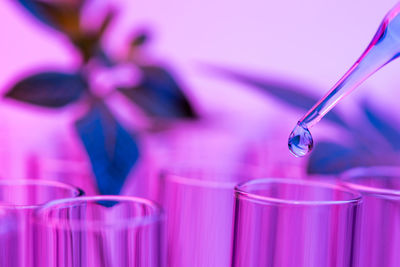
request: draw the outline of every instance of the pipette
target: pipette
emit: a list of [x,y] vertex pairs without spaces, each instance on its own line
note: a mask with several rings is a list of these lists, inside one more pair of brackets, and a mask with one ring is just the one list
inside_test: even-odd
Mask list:
[[342,99],[349,94],[371,75],[391,61],[400,56],[400,1],[396,6],[389,11],[384,18],[378,30],[367,48],[355,63],[324,97],[317,102],[298,122],[289,137],[288,145],[291,152],[298,157],[303,156],[312,150],[313,144],[313,139],[309,130],[312,127],[317,123]]

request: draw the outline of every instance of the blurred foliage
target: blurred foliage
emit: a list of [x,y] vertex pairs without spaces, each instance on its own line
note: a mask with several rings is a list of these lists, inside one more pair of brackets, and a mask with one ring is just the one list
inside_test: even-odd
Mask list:
[[113,116],[102,101],[99,100],[93,103],[89,112],[82,118],[76,122],[76,127],[79,135],[86,149],[89,153],[89,157],[92,164],[94,173],[96,177],[101,177],[97,181],[99,191],[103,194],[118,193],[130,171],[136,162],[139,156],[139,151],[138,146],[133,136],[124,129]]
[[148,115],[148,119],[155,124],[160,119],[171,121],[177,119],[196,119],[197,115],[181,87],[169,70],[162,66],[146,65],[140,60],[135,60],[135,55],[140,54],[140,48],[148,42],[149,38],[145,31],[131,37],[129,53],[124,59],[112,60],[102,47],[101,42],[116,17],[117,13],[114,9],[109,9],[103,17],[98,18],[101,22],[96,30],[85,29],[83,21],[85,7],[93,0],[15,0],[21,6],[45,25],[65,35],[71,43],[77,48],[82,59],[81,67],[74,73],[57,72],[51,69],[47,72],[37,73],[18,82],[6,93],[4,97],[47,108],[60,108],[72,103],[86,101],[90,107],[87,113],[75,123],[76,129],[87,152],[95,175],[100,193],[105,194],[118,194],[132,168],[137,162],[140,155],[136,135],[127,131],[116,119],[105,103],[106,98],[111,94],[100,97],[95,93],[96,89],[90,81],[90,77],[96,71],[92,66],[100,63],[102,68],[114,68],[128,63],[131,67],[140,71],[141,80],[136,84],[120,86],[116,83],[112,93],[124,95],[130,102],[143,110]]
[[166,118],[183,118],[187,117],[191,118],[195,118],[196,114],[176,81],[171,74],[164,69],[156,66],[140,66],[144,76],[139,84],[129,88],[119,88],[120,92],[130,99],[143,109],[147,114],[153,117]]
[[78,73],[44,72],[46,73],[41,73],[25,78],[14,85],[12,89],[5,94],[6,97],[12,98],[32,104],[47,107],[55,108],[64,106],[78,100],[87,88],[88,86],[84,78]]
[[[343,136],[336,136],[334,141],[323,140],[317,141],[315,146],[309,157],[307,168],[307,172],[311,174],[337,174],[354,167],[363,166],[390,165],[400,165],[400,129],[393,126],[395,118],[386,116],[375,110],[374,111],[367,101],[362,101],[359,106],[365,116],[355,119],[355,123],[347,123],[341,115],[334,110],[326,114],[324,120],[331,123],[337,127],[343,135],[350,138],[350,142],[343,143]],[[293,108],[297,108],[305,112],[309,110],[321,97],[307,93],[307,90],[298,85],[286,84],[282,82],[273,81],[259,76],[247,74],[227,68],[211,67],[210,69],[215,73],[223,77],[245,85],[262,92],[283,104]]]

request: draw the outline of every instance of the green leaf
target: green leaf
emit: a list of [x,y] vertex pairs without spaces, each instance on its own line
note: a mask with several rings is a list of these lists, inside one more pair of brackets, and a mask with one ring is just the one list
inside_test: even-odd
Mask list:
[[55,29],[65,33],[71,37],[75,37],[80,35],[80,11],[85,1],[81,0],[48,1],[38,0],[17,0],[16,2],[20,4],[28,10],[32,14],[38,19],[47,25]]
[[101,45],[101,40],[104,34],[112,22],[115,17],[116,13],[113,9],[107,11],[108,12],[104,19],[99,29],[94,32],[90,32],[73,37],[71,40],[74,44],[80,51],[83,58],[84,62],[88,62],[91,58],[95,57],[100,60],[108,66],[112,66],[112,63],[108,56],[102,48]]
[[344,146],[340,144],[322,141],[317,143],[309,158],[307,169],[307,172],[311,174],[338,174],[348,169],[358,166],[367,166],[371,165],[371,158],[369,154],[364,151],[349,147]]
[[103,61],[108,66],[112,65],[111,61],[104,51],[101,46],[101,40],[104,34],[112,22],[116,15],[115,9],[109,9],[107,14],[103,20],[100,27],[97,31],[80,34],[71,38],[71,40],[74,44],[80,51],[82,55],[84,62],[88,62],[91,58],[95,57]]
[[377,131],[390,143],[394,150],[400,151],[400,130],[394,127],[393,118],[391,117],[384,116],[371,108],[369,104],[365,100],[361,106],[368,120]]
[[67,35],[73,44],[78,48],[82,55],[84,62],[87,62],[91,58],[98,55],[100,52],[100,41],[104,33],[116,15],[113,9],[109,11],[101,24],[99,29],[95,32],[85,32],[81,27],[81,22],[80,18],[82,6],[87,1],[81,0],[68,0],[54,1],[32,0],[18,0],[18,2],[31,12],[34,16],[47,25]]
[[87,88],[86,82],[79,73],[46,72],[33,75],[20,81],[11,88],[5,95],[5,97],[32,104],[44,107],[55,108],[62,107],[73,102],[78,100]]
[[338,174],[344,171],[355,167],[372,166],[397,166],[399,163],[398,154],[394,154],[390,151],[372,151],[367,147],[359,146],[356,139],[352,144],[346,146],[341,144],[330,142],[317,142],[315,147],[310,156],[308,161],[307,172],[311,174]]
[[133,136],[122,127],[105,105],[105,104],[99,101],[94,103],[92,107],[88,113],[76,122],[75,126],[90,159],[100,193],[107,195],[114,195],[119,194],[131,170],[139,159],[139,149],[136,141]]
[[107,31],[108,27],[109,27],[116,16],[116,11],[113,9],[109,9],[111,10],[108,10],[107,14],[104,19],[97,34],[99,36],[103,36],[103,34]]
[[143,73],[143,77],[142,81],[139,85],[132,88],[120,88],[119,91],[123,93],[127,98],[134,102],[146,112],[150,116],[160,118],[191,118],[189,119],[197,118],[197,115],[184,93],[182,89],[170,73],[164,68],[156,66],[143,66],[141,69]]

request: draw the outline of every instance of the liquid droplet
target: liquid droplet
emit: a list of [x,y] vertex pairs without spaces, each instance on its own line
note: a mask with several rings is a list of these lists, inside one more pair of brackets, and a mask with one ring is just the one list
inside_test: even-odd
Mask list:
[[289,137],[288,144],[289,149],[294,156],[299,157],[305,156],[307,154],[312,150],[313,146],[313,139],[310,132],[307,127],[303,124],[298,123],[291,133]]

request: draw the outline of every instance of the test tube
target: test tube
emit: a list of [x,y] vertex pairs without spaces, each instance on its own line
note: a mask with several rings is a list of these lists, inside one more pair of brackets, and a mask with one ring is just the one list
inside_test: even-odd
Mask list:
[[6,233],[6,239],[0,240],[2,252],[7,251],[8,256],[2,258],[3,266],[22,267],[28,267],[35,266],[35,262],[36,256],[34,250],[37,245],[36,241],[36,232],[33,224],[35,213],[38,207],[50,201],[63,198],[76,197],[80,196],[84,193],[79,189],[63,183],[53,181],[39,180],[0,180],[0,209],[6,213],[6,229],[11,230]]
[[38,266],[43,267],[120,267],[160,267],[160,225],[162,218],[161,211],[157,205],[150,201],[141,198],[125,196],[88,196],[86,197],[74,198],[54,201],[39,209],[37,213],[37,224],[40,248],[38,252]]
[[161,183],[162,193],[161,202],[166,215],[165,230],[165,245],[167,266],[182,267],[225,267],[230,266],[231,252],[234,199],[234,188],[236,184],[249,178],[262,177],[264,169],[246,164],[227,162],[193,162],[180,163],[178,168],[167,169],[161,175]]
[[396,167],[367,167],[365,168],[358,168],[347,171],[342,176],[343,181],[346,186],[352,189],[357,190],[363,195],[363,204],[361,210],[360,228],[358,234],[360,236],[355,252],[357,256],[354,266],[359,267],[396,267],[400,266],[400,174],[400,168]]
[[302,180],[282,179],[272,179],[259,179],[239,184],[235,189],[235,211],[234,234],[232,257],[232,267],[351,267],[357,214],[361,199],[360,194],[336,185]]

